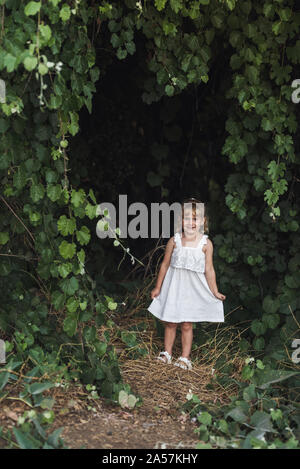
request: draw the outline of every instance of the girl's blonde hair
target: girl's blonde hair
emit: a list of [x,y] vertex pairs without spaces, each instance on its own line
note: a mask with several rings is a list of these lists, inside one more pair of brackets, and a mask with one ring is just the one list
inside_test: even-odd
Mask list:
[[208,233],[209,231],[208,220],[208,216],[206,213],[205,204],[202,202],[194,198],[187,198],[189,199],[184,199],[181,204],[182,210],[181,209],[181,214],[178,218],[176,228],[176,232],[182,232],[182,222],[184,214],[184,204],[191,204],[192,212],[193,210],[193,216],[197,214],[197,208],[199,213],[199,206],[196,205],[198,204],[202,204],[203,208],[204,224],[204,233]]

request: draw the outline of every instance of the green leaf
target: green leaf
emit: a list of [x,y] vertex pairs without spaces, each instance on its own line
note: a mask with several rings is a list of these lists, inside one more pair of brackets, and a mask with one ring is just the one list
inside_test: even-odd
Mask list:
[[92,343],[95,341],[97,334],[96,328],[93,326],[89,327],[85,327],[83,333],[83,335],[85,339],[87,342]]
[[7,232],[0,232],[0,245],[3,245],[7,243],[9,239],[9,233]]
[[260,351],[264,350],[265,346],[265,341],[263,337],[256,337],[253,342],[253,346],[256,351]]
[[136,345],[137,341],[135,332],[122,331],[121,334],[121,339],[127,346],[132,347],[135,345]]
[[274,23],[273,22],[272,28],[272,30],[276,36],[277,35],[280,33],[281,28],[281,24],[282,24],[281,20],[278,21]]
[[11,376],[9,372],[3,372],[1,373],[0,374],[0,391],[5,388],[5,387],[9,380],[10,376]]
[[183,4],[183,0],[170,0],[170,5],[173,11],[177,14],[182,8]]
[[81,245],[87,245],[89,242],[91,237],[90,232],[90,231],[86,226],[82,226],[81,229],[76,231],[76,237],[78,241]]
[[74,297],[70,297],[67,302],[66,306],[69,312],[72,313],[76,312],[79,306],[79,300]]
[[127,54],[127,50],[120,47],[119,47],[117,51],[117,54],[116,54],[119,60],[122,60],[126,58]]
[[86,196],[84,189],[79,189],[79,191],[76,191],[74,188],[71,193],[71,201],[75,208],[79,207],[84,201]]
[[259,71],[256,67],[251,65],[252,66],[246,66],[246,77],[247,75],[251,84],[257,84],[259,80]]
[[291,275],[285,275],[285,277],[284,279],[287,286],[292,289],[298,289],[300,285],[300,272],[295,272]]
[[262,320],[267,327],[271,329],[276,329],[280,322],[280,318],[279,314],[264,314],[262,318]]
[[21,166],[20,166],[13,176],[13,183],[16,188],[20,190],[21,189],[26,185],[27,178],[26,175],[24,168]]
[[4,58],[4,59],[3,63],[7,70],[7,72],[11,73],[16,67],[17,58],[10,53],[7,53]]
[[91,199],[94,203],[94,204],[98,204],[97,203],[95,196],[95,195],[92,189],[90,189],[89,192],[89,194],[88,194]]
[[212,421],[212,416],[207,412],[201,412],[199,416],[198,414],[198,419],[202,424],[207,425],[205,426],[211,425]]
[[211,21],[214,26],[218,29],[220,29],[222,27],[224,16],[223,18],[223,14],[221,11],[217,13],[212,15],[211,17]]
[[166,4],[167,0],[155,0],[155,5],[158,11],[160,11],[164,9]]
[[264,432],[273,432],[274,430],[271,420],[271,416],[265,412],[257,411],[255,411],[253,415],[251,417],[250,424],[256,428],[257,429]]
[[57,223],[58,228],[59,232],[63,234],[63,236],[67,236],[69,234],[73,234],[76,228],[76,222],[75,218],[68,218],[64,215],[61,215]]
[[115,310],[117,307],[117,303],[115,302],[109,301],[108,304],[108,308],[111,310]]
[[25,58],[23,62],[24,66],[26,70],[31,71],[36,68],[38,62],[36,57],[31,56],[29,57],[30,56],[26,57]]
[[174,86],[170,85],[166,85],[165,90],[165,91],[168,97],[169,96],[173,96],[173,95],[175,91],[175,90]]
[[97,215],[97,206],[92,204],[88,203],[85,208],[85,212],[89,219],[94,219]]
[[225,413],[225,418],[230,417],[235,421],[241,423],[247,422],[248,418],[240,407],[235,407],[235,408],[231,410],[226,414]]
[[59,439],[60,435],[64,429],[64,427],[62,427],[55,430],[48,436],[47,443],[53,447],[56,448],[60,447],[59,446]]
[[254,370],[248,365],[246,365],[242,370],[242,379],[245,380],[249,380],[254,374]]
[[44,186],[40,183],[38,184],[33,184],[30,189],[30,195],[32,199],[35,203],[42,199],[44,199],[43,198],[45,194],[45,190]]
[[70,18],[71,14],[71,10],[69,5],[68,4],[64,4],[60,11],[59,17],[61,18],[63,22],[65,22]]
[[85,260],[85,253],[83,249],[81,249],[78,253],[77,251],[77,256],[80,263],[83,264],[84,264]]
[[94,344],[96,351],[97,355],[101,357],[106,353],[107,347],[107,343],[98,341],[100,342],[98,342],[94,343]]
[[265,367],[262,361],[258,359],[257,361],[256,359],[256,364],[257,368],[261,370],[265,369]]
[[54,383],[49,382],[46,382],[42,383],[35,383],[29,386],[28,389],[29,393],[33,395],[36,395],[41,393],[53,387],[54,387]]
[[62,308],[64,304],[64,295],[60,292],[56,290],[56,291],[53,292],[51,297],[51,301],[55,309],[58,310]]
[[61,255],[64,259],[73,258],[74,254],[75,256],[76,249],[76,245],[73,243],[68,243],[67,241],[63,241],[60,245],[59,247],[59,251]]
[[31,1],[25,7],[24,12],[26,16],[29,16],[34,15],[39,11],[40,11],[41,6],[41,2],[37,2]]
[[266,330],[266,328],[265,324],[257,319],[253,321],[252,321],[251,325],[251,329],[254,334],[258,336],[264,334]]
[[36,439],[28,433],[26,433],[19,429],[15,427],[14,426],[13,431],[13,432],[17,441],[17,442],[21,449],[39,449],[41,446],[41,442]]
[[64,263],[60,265],[59,264],[58,269],[59,273],[61,277],[66,278],[72,271],[72,264],[70,263]]
[[264,311],[271,314],[276,313],[280,306],[280,301],[278,297],[277,296],[274,300],[270,295],[268,295],[264,298],[262,308],[263,306]]
[[75,293],[79,288],[78,280],[74,277],[70,277],[72,278],[69,278],[62,280],[60,285],[65,294],[69,295],[70,296],[75,294]]
[[63,325],[63,329],[67,334],[70,337],[74,336],[75,333],[77,328],[77,319],[72,316],[67,316],[64,321]]
[[39,27],[42,36],[45,40],[47,43],[50,39],[52,34],[51,29],[49,26],[50,25],[44,25],[40,24]]
[[254,384],[250,384],[249,386],[244,389],[243,394],[243,399],[248,402],[254,399],[256,399],[256,395],[255,386]]
[[60,197],[62,193],[62,189],[61,185],[57,184],[56,185],[52,184],[48,184],[46,190],[48,198],[53,202],[56,202]]
[[44,63],[39,63],[38,68],[38,72],[42,75],[43,75],[47,74],[49,69],[48,68]]
[[128,408],[133,409],[135,405],[138,400],[134,395],[130,394],[129,396],[128,394],[127,404]]
[[[4,133],[8,130],[9,126],[9,124],[8,120],[2,119],[1,117],[0,122],[0,133]],[[1,156],[1,160],[3,157],[4,156]],[[3,169],[5,169],[4,167]]]
[[70,114],[71,121],[68,125],[68,129],[72,136],[75,136],[79,130],[79,124],[78,126],[79,117],[78,113],[74,112],[70,112],[69,114]]
[[136,49],[135,43],[132,41],[128,42],[126,42],[125,45],[127,52],[131,55],[133,55],[135,53]]
[[298,374],[300,373],[296,371],[276,370],[268,370],[261,373],[258,380],[257,385],[260,389],[264,389],[268,388],[271,384],[281,382],[288,379],[289,378]]

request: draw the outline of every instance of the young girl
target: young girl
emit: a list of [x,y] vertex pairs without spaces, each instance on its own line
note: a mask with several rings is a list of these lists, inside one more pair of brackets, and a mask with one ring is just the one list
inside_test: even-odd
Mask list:
[[223,300],[227,297],[218,291],[213,263],[213,244],[203,232],[203,225],[207,230],[207,218],[201,212],[199,207],[204,204],[193,198],[185,200],[182,204],[182,229],[176,232],[174,236],[170,238],[167,244],[163,261],[158,276],[155,287],[151,292],[152,301],[148,309],[152,314],[165,322],[164,352],[160,352],[158,359],[166,363],[170,364],[172,360],[172,348],[175,340],[177,323],[181,323],[182,354],[174,365],[186,369],[192,369],[192,365],[189,359],[192,345],[193,333],[193,322],[224,322]]

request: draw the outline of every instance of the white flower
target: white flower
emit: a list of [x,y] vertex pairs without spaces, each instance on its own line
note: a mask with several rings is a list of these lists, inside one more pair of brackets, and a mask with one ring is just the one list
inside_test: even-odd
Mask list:
[[213,375],[215,371],[215,369],[213,367],[211,370],[211,374]]
[[60,72],[62,68],[63,63],[60,61],[56,64],[56,66],[55,67],[58,72]]
[[250,359],[250,357],[246,359],[245,362],[247,364],[254,362],[254,358],[252,356]]

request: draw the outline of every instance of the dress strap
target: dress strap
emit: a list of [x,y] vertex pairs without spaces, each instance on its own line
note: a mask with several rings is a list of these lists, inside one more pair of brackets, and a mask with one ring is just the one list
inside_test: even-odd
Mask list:
[[180,234],[177,231],[174,236],[174,240],[176,244],[176,247],[180,247],[182,246]]
[[202,247],[203,245],[207,244],[208,235],[203,234],[203,235],[199,243],[198,247]]

